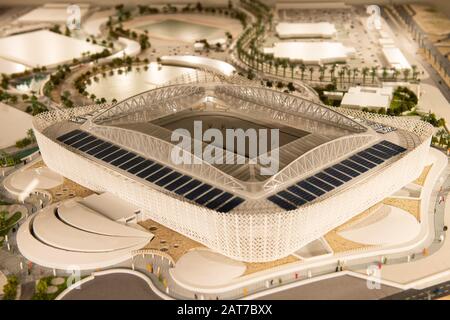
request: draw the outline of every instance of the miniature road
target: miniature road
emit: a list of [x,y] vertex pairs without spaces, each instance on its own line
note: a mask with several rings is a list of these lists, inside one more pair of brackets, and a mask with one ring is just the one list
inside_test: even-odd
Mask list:
[[89,281],[82,285],[80,289],[75,289],[68,293],[62,300],[162,300],[159,296],[152,291],[144,280],[134,275],[121,273],[116,273],[107,275],[97,276],[94,280]]
[[383,298],[383,300],[426,300],[437,299],[448,296],[450,293],[450,281],[443,283],[433,286],[422,289],[421,290],[411,289]]
[[344,300],[374,300],[379,299],[399,293],[401,289],[390,287],[385,285],[381,285],[380,289],[368,289],[366,280],[350,276],[345,275],[311,283],[264,296],[257,300]]

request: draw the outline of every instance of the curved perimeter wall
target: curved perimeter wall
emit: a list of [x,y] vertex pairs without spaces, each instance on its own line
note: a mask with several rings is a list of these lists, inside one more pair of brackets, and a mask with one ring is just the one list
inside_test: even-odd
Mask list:
[[[422,132],[421,143],[414,149],[384,169],[330,198],[290,211],[271,211],[219,213],[215,211],[176,199],[152,189],[138,181],[134,181],[91,160],[80,156],[47,137],[42,131],[50,125],[73,116],[92,111],[92,107],[83,107],[63,111],[52,111],[41,115],[34,121],[35,133],[44,161],[51,169],[84,186],[98,192],[108,191],[142,208],[143,216],[162,224],[229,257],[239,260],[251,262],[264,262],[279,259],[292,253],[370,207],[417,178],[424,166],[430,143],[431,136]],[[408,126],[407,122],[395,119],[397,125],[404,122],[404,129]]]

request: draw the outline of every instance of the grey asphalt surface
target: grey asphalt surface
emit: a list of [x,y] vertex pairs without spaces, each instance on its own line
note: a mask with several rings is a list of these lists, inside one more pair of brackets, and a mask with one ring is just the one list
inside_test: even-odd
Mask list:
[[82,285],[80,289],[75,289],[68,293],[62,300],[162,300],[158,295],[153,292],[144,280],[134,275],[121,273],[117,273],[100,276],[96,276],[94,280],[89,281]]
[[401,290],[397,288],[381,285],[380,289],[368,289],[365,280],[345,275],[329,279],[315,282],[267,295],[256,300],[260,300],[336,300],[376,300],[399,293]]
[[35,283],[33,280],[32,282],[28,282],[21,285],[21,291],[20,300],[31,300],[35,290]]
[[385,300],[425,300],[438,299],[450,295],[450,281],[446,281],[448,282],[438,284],[436,285],[419,290],[413,289],[406,290],[390,296],[383,298]]

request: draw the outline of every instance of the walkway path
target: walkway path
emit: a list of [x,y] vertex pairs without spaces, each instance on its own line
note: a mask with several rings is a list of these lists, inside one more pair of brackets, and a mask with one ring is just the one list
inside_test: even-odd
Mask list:
[[[383,279],[404,284],[415,281],[434,274],[448,270],[449,275],[450,277],[450,242],[448,238],[441,247],[434,253],[423,259],[416,260],[412,262],[399,264],[387,265],[382,268],[382,275]],[[450,207],[450,198],[447,197],[446,202],[441,204],[437,203],[436,206],[437,211],[435,215],[443,214],[446,207],[448,212],[445,216],[445,225],[450,225],[450,211],[448,211]],[[447,179],[443,187],[441,194],[446,196],[450,191],[450,179]],[[450,174],[450,169],[447,167],[447,174]],[[442,231],[442,225],[440,229]]]
[[395,294],[401,291],[400,289],[384,285],[382,285],[380,289],[368,289],[367,286],[366,280],[346,275],[337,277],[291,288],[286,290],[267,295],[257,299],[284,300],[345,300],[349,299],[354,300],[367,300],[380,299],[387,296]]

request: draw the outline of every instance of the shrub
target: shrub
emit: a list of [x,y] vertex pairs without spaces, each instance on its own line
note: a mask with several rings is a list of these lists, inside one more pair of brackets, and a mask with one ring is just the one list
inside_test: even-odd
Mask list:
[[3,289],[4,294],[3,299],[4,300],[15,300],[17,293],[17,287],[19,284],[18,278],[14,275],[8,277],[7,282],[4,286]]

